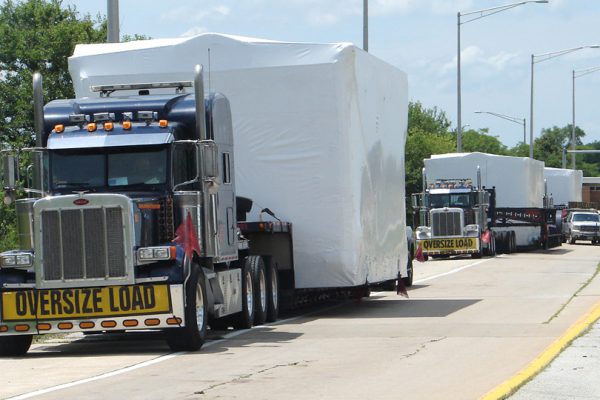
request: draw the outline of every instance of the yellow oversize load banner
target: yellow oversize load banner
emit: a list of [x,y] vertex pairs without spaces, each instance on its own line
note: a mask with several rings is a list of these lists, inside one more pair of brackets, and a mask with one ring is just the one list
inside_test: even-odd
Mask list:
[[461,250],[473,250],[475,251],[479,249],[479,239],[470,237],[465,237],[461,238],[453,238],[431,239],[426,239],[420,241],[422,248],[424,252],[431,251]]
[[25,290],[2,293],[2,321],[70,319],[125,316],[130,315],[169,313],[171,309],[170,293],[167,285],[133,285],[131,286],[119,286],[84,288],[54,289]]

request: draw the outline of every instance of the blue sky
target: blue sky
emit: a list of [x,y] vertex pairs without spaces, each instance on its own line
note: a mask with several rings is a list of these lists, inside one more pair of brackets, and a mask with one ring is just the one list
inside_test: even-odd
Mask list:
[[[474,129],[486,128],[510,147],[523,140],[523,126],[490,115],[474,113],[477,109],[527,119],[527,143],[529,139],[530,54],[541,54],[574,47],[600,44],[600,0],[550,0],[550,4],[528,4],[463,25],[461,29],[462,91],[462,124]],[[166,1],[119,0],[121,34],[142,34],[157,38],[177,37],[205,32],[215,32],[285,41],[308,42],[350,42],[362,47],[362,0],[190,0]],[[369,52],[408,73],[410,100],[422,102],[426,107],[438,106],[456,126],[456,99],[457,11],[465,12],[503,5],[514,1],[482,0],[369,0]],[[600,49],[586,49],[535,64],[534,135],[538,136],[541,128],[566,125],[572,122],[572,71],[600,66]],[[587,132],[583,142],[600,141],[600,71],[576,79],[576,124]],[[63,4],[74,4],[81,13],[106,14],[106,2],[101,0],[65,0]]]

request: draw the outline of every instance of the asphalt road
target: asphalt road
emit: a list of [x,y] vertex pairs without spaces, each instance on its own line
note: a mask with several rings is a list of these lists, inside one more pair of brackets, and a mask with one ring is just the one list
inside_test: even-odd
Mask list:
[[593,279],[600,256],[600,246],[578,245],[565,246],[545,252],[520,253],[482,260],[460,259],[430,261],[416,264],[416,282],[406,299],[389,292],[374,293],[369,299],[324,305],[306,315],[292,316],[275,324],[246,331],[214,332],[212,338],[199,353],[170,353],[159,333],[55,339],[51,342],[35,345],[27,357],[0,360],[0,398],[69,399],[73,398],[100,399],[125,398],[130,399],[365,399],[477,399],[524,368],[600,300],[600,278]]

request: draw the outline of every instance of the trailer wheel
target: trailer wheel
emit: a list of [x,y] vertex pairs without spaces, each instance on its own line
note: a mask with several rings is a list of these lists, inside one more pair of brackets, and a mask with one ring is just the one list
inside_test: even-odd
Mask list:
[[0,357],[8,357],[21,356],[25,355],[28,351],[32,343],[33,335],[17,335],[13,336],[8,336],[0,337]]
[[266,271],[263,259],[259,256],[250,256],[245,263],[249,264],[252,271],[254,290],[254,297],[253,301],[255,309],[254,312],[254,325],[261,325],[265,323],[267,316],[267,305],[268,301],[267,284]]
[[252,269],[247,260],[242,269],[242,286],[241,290],[242,300],[242,311],[234,315],[232,324],[235,329],[247,329],[253,327],[254,315],[254,293]]
[[269,265],[267,269],[267,322],[273,322],[277,320],[279,312],[279,284],[277,267],[274,265]]
[[510,231],[510,241],[511,253],[513,253],[517,251],[516,236],[516,235],[515,231]]
[[165,330],[167,342],[172,351],[195,351],[201,348],[206,338],[207,320],[208,315],[206,301],[206,294],[204,285],[199,266],[194,264],[191,267],[191,273],[186,287],[185,326],[180,328],[174,328]]

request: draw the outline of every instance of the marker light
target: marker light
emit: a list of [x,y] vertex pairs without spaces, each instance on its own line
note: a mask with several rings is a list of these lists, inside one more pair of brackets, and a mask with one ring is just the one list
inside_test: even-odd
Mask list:
[[65,128],[64,129],[64,125],[60,124],[56,124],[54,128],[55,132],[61,134],[59,133],[63,133]]
[[88,132],[92,132],[96,131],[97,127],[97,124],[95,123],[88,123],[87,128],[87,130]]
[[113,122],[105,122],[103,125],[104,130],[107,131],[112,131],[114,127]]
[[168,121],[166,120],[160,120],[159,123],[159,127],[162,128],[166,128],[168,125]]
[[122,122],[122,126],[124,130],[130,130],[132,126],[132,125],[131,121],[127,120]]

